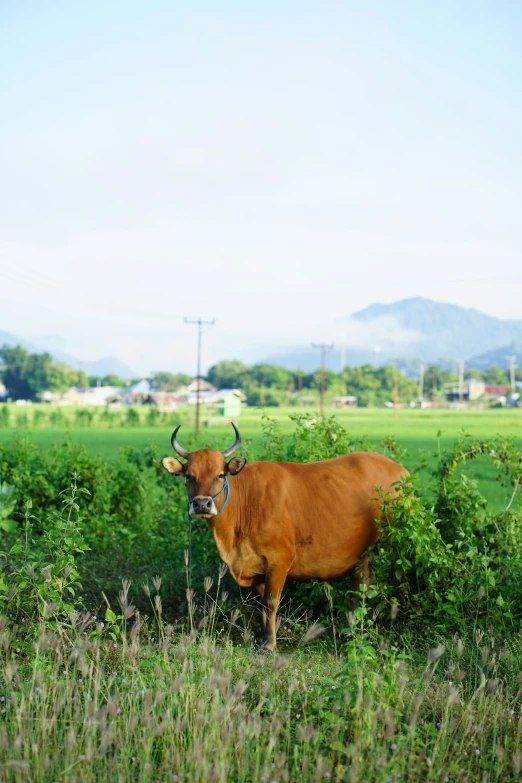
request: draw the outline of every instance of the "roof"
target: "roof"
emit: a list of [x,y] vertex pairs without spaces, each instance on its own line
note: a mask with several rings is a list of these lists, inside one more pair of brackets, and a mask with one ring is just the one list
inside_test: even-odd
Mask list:
[[511,388],[509,385],[493,384],[495,385],[486,384],[485,388],[485,392],[487,395],[502,396],[506,395],[510,392]]
[[230,388],[223,388],[218,391],[216,396],[219,398],[222,398],[233,394],[239,397],[240,399],[245,400],[247,399],[246,395],[239,389],[235,388],[234,389]]
[[147,379],[142,379],[142,380],[133,385],[129,388],[130,394],[150,394],[154,391],[152,386]]

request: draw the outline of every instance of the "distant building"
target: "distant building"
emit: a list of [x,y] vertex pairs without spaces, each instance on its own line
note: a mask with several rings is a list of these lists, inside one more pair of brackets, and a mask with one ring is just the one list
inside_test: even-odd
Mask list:
[[357,407],[358,403],[358,398],[355,396],[349,395],[347,396],[338,396],[333,399],[333,406],[336,408]]
[[197,392],[199,386],[200,395],[203,392],[207,393],[210,392],[218,392],[217,388],[208,382],[201,378],[195,378],[187,385],[180,388],[177,393],[181,396],[187,396],[198,393]]
[[[486,384],[482,381],[473,379],[468,381],[464,381],[462,385],[462,397],[463,401],[474,401],[485,395]],[[459,401],[461,393],[461,386],[459,382],[444,383],[443,392],[447,401],[452,402]]]
[[8,397],[8,391],[4,384],[0,381],[0,401],[6,400]]

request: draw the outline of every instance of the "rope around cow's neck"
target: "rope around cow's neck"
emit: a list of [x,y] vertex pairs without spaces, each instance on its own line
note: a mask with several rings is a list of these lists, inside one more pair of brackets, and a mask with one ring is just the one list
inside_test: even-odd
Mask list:
[[[188,539],[188,551],[187,574],[187,584],[189,592],[191,589],[191,545],[192,523],[192,516],[190,513],[190,506],[191,502],[189,500],[187,507],[187,513],[189,526]],[[217,512],[215,516],[219,515],[223,511],[227,504],[229,499],[230,491],[228,480],[225,475],[223,487],[216,495],[211,498],[214,502],[224,491],[225,495],[223,504]]]

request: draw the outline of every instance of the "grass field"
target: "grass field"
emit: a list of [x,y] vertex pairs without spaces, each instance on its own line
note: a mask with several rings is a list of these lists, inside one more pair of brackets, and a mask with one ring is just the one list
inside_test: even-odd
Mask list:
[[[170,455],[171,426],[109,426],[0,428],[2,477],[15,485],[22,509],[15,530],[0,532],[0,780],[23,781],[186,783],[323,783],[328,780],[346,783],[513,783],[522,779],[522,641],[519,625],[522,577],[520,497],[510,513],[489,519],[472,488],[449,481],[448,509],[440,511],[444,545],[434,534],[429,487],[439,451],[451,447],[463,432],[479,438],[512,437],[522,446],[522,410],[440,411],[401,410],[396,420],[390,410],[357,409],[335,414],[349,433],[378,449],[390,435],[407,451],[403,461],[412,472],[425,462],[414,488],[426,507],[410,498],[400,521],[407,533],[384,544],[374,559],[395,555],[388,577],[360,594],[356,610],[347,580],[285,587],[276,655],[262,655],[256,649],[259,619],[248,590],[239,591],[223,571],[208,529],[193,530],[191,582],[194,593],[186,591],[185,553],[187,545],[186,494],[181,484],[154,467],[149,444]],[[490,459],[478,458],[462,466],[467,476],[475,476],[492,512],[504,511],[511,489],[495,481],[496,470]],[[245,441],[243,451],[251,460],[264,453],[261,410],[245,410],[239,423]],[[196,443],[189,422],[180,430],[180,442],[188,448],[228,446],[234,436],[230,425],[205,428]],[[288,436],[294,431],[293,409],[269,409],[268,414]],[[320,442],[325,457],[333,446],[319,426],[306,430],[306,449]],[[86,491],[67,500],[67,486],[77,465]],[[118,459],[123,447],[138,448],[124,460]],[[66,437],[88,449],[61,446]],[[8,445],[19,434],[30,444]],[[396,575],[409,561],[406,580]]]
[[[372,447],[378,448],[384,438],[391,436],[408,452],[404,461],[409,470],[413,470],[423,463],[427,466],[423,473],[428,481],[429,470],[435,463],[434,455],[441,449],[448,447],[464,432],[476,437],[514,437],[518,444],[522,444],[522,409],[457,410],[453,409],[421,410],[401,409],[396,419],[393,410],[385,409],[358,408],[341,411],[327,411],[327,415],[334,415],[352,436],[366,439]],[[123,446],[139,447],[154,444],[166,455],[170,453],[171,426],[147,426],[146,422],[136,427],[89,427],[85,426],[49,427],[0,428],[0,443],[8,442],[16,434],[27,434],[31,441],[46,449],[68,436],[74,441],[81,443],[92,453],[111,459],[118,457]],[[283,433],[289,433],[294,425],[289,416],[304,412],[293,408],[271,408],[264,411],[245,408],[238,423],[252,459],[259,452],[262,440],[262,416],[267,415],[278,423]],[[466,472],[478,481],[481,489],[497,511],[507,502],[510,494],[495,481],[496,472],[488,459],[481,458],[466,466]],[[180,432],[180,441],[192,448],[196,445],[221,448],[228,444],[233,434],[230,425],[203,427],[197,445],[193,438],[193,411]]]

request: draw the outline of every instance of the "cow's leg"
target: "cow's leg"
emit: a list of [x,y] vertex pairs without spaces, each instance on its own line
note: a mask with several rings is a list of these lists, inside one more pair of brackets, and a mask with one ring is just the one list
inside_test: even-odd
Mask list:
[[261,643],[264,641],[266,633],[267,619],[267,610],[265,602],[265,582],[261,582],[263,583],[256,584],[255,588],[259,596],[259,601],[261,616]]
[[261,647],[266,650],[270,651],[274,649],[276,644],[276,623],[277,611],[288,571],[288,566],[275,566],[270,568],[266,576],[264,598],[264,602],[268,615],[262,642]]

